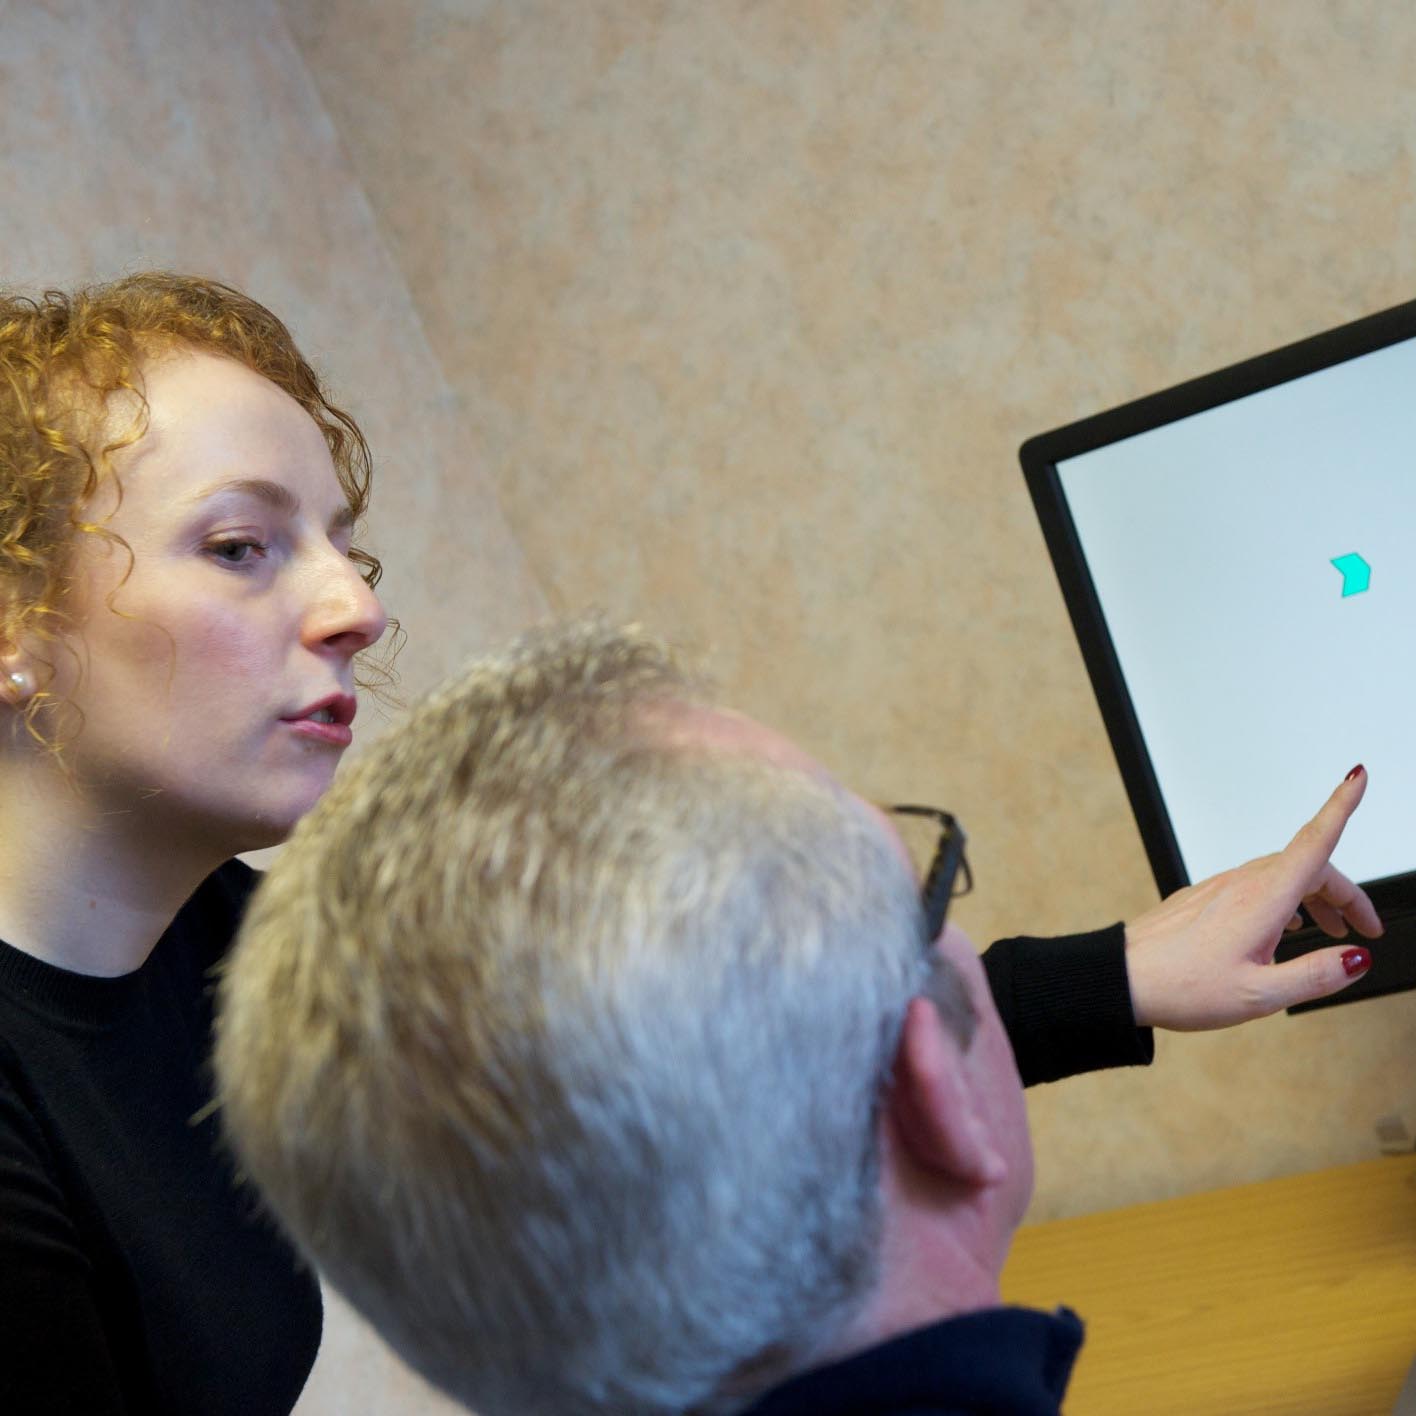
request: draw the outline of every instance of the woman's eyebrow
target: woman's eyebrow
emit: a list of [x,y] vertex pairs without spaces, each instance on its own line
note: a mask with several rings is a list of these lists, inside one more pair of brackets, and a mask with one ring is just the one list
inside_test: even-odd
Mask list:
[[219,495],[233,493],[251,496],[266,503],[278,511],[293,514],[299,510],[299,498],[284,485],[269,479],[255,478],[234,478],[212,484],[193,494],[189,500],[194,504],[204,502]]
[[[300,499],[282,483],[263,478],[235,478],[212,484],[195,493],[189,500],[196,505],[219,495],[233,493],[251,496],[287,515],[294,515],[300,510]],[[330,531],[343,531],[352,527],[356,519],[355,511],[346,504],[331,517]]]

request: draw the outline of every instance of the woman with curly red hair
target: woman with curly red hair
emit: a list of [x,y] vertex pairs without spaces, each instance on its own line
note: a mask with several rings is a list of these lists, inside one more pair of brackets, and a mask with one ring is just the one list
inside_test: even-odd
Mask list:
[[351,540],[369,496],[369,455],[356,424],[330,402],[281,321],[251,299],[217,282],[151,273],[71,294],[0,298],[0,941],[0,1399],[7,1413],[260,1416],[290,1411],[312,1363],[320,1336],[319,1287],[235,1176],[218,1139],[208,1077],[213,967],[227,948],[255,876],[232,856],[278,842],[325,789],[353,732],[355,659],[380,638],[387,622],[373,589],[380,567]]

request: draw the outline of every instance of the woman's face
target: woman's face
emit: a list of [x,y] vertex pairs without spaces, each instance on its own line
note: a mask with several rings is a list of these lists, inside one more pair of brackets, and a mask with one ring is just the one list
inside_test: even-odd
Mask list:
[[387,618],[347,555],[351,533],[347,503],[319,427],[289,395],[242,365],[207,353],[184,351],[157,359],[144,371],[151,425],[139,442],[113,455],[122,498],[110,484],[86,514],[124,538],[133,551],[131,574],[124,549],[91,534],[78,537],[75,572],[77,632],[68,641],[78,661],[59,653],[55,689],[82,711],[82,723],[65,754],[105,818],[155,838],[224,854],[275,843],[328,787],[350,735],[354,655],[380,638]]

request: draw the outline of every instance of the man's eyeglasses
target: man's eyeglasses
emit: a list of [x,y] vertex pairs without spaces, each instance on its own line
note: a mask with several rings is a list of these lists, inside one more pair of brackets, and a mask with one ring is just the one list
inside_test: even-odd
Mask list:
[[932,945],[943,929],[950,900],[968,894],[973,886],[972,873],[965,854],[966,834],[953,815],[937,808],[910,804],[896,804],[885,809],[900,816],[926,819],[939,827],[938,841],[923,880],[921,891],[924,918],[925,942]]

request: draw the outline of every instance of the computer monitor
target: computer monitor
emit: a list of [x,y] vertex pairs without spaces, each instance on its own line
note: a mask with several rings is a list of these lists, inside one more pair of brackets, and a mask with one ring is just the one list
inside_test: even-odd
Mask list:
[[[1368,975],[1329,1002],[1416,987],[1416,927],[1416,305],[1414,301],[1034,438],[1020,449],[1023,468],[1160,893],[1281,847],[1357,761],[1370,770],[1369,789],[1334,858],[1339,868],[1365,885],[1389,925]],[[1330,941],[1311,926],[1284,941],[1281,958]]]

